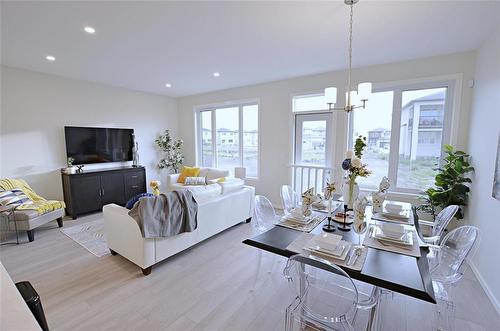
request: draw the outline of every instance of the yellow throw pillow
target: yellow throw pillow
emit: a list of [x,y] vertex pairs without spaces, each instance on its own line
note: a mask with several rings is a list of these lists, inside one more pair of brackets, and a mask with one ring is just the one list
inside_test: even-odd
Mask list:
[[198,177],[200,170],[200,168],[196,167],[189,167],[183,166],[182,170],[180,174],[177,182],[180,183],[184,183],[187,176],[188,177]]

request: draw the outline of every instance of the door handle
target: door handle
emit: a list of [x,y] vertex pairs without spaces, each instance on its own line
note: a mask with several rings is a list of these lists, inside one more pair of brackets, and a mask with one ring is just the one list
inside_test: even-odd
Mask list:
[[133,185],[132,188],[134,189],[138,188],[138,185]]
[[102,190],[102,195],[103,197],[105,193],[104,189],[100,189]]
[[133,175],[133,176],[130,177],[132,178],[138,178],[138,176],[137,175]]

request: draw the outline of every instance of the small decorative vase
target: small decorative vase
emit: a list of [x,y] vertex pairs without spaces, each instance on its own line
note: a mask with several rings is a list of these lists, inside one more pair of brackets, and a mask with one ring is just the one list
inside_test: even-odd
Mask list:
[[343,189],[344,204],[347,204],[348,208],[349,209],[353,209],[353,205],[359,195],[359,187],[357,183],[355,182],[351,182],[351,180],[347,179],[344,184]]
[[311,215],[312,213],[312,207],[311,205],[307,205],[303,204],[301,208],[302,208],[302,213],[304,217],[307,217]]
[[377,191],[377,192],[372,193],[372,200],[373,212],[382,212],[382,207],[386,197],[386,193],[384,192]]

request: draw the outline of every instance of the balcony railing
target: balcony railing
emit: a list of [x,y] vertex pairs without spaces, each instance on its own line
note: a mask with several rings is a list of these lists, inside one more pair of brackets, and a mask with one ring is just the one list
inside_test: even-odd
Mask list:
[[292,186],[295,191],[299,194],[312,187],[315,187],[315,192],[323,192],[324,188],[326,184],[326,180],[332,177],[333,172],[332,168],[310,165],[291,165],[292,173]]

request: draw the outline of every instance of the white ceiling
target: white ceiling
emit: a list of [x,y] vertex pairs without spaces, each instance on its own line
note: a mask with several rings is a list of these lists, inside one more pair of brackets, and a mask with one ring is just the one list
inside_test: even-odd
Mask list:
[[[339,1],[267,2],[112,2],[1,2],[2,63],[11,66],[170,96],[182,96],[346,68],[348,7]],[[477,49],[499,19],[500,1],[377,1],[361,0],[354,8],[354,66],[362,66]],[[83,30],[84,25],[92,25],[97,31],[95,35],[86,34]],[[47,53],[56,56],[55,63],[44,60]],[[212,76],[214,70],[222,74],[218,79]],[[167,89],[164,83],[171,83],[173,88]]]

